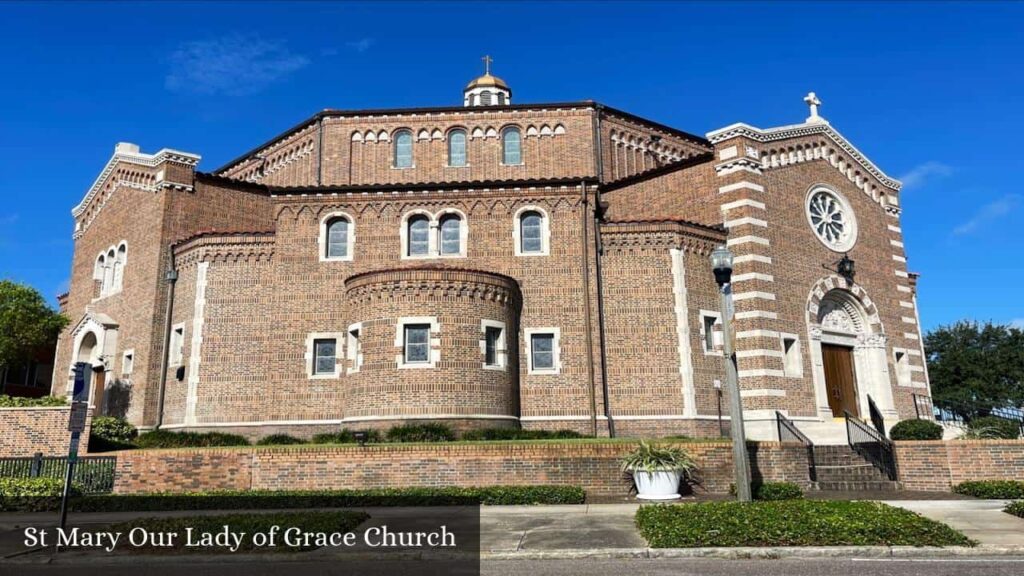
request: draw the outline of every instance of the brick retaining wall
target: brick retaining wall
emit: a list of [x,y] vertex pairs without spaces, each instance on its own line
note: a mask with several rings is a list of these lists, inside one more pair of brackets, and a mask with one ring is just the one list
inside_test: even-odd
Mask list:
[[[0,408],[0,457],[9,457],[30,456],[41,451],[45,456],[60,456],[67,455],[70,441],[70,433],[67,429],[70,407],[51,407],[5,408]],[[79,445],[79,453],[84,454],[87,450],[88,439],[91,422],[89,417]]]
[[900,479],[905,489],[928,491],[950,491],[953,485],[970,480],[1024,480],[1024,440],[971,440],[967,441],[903,441],[895,443],[897,464]]
[[[427,487],[505,485],[580,485],[590,494],[626,494],[631,486],[619,471],[619,458],[634,447],[631,443],[556,443],[548,444],[477,444],[326,446],[226,449],[151,450],[119,452],[114,489],[118,494],[161,491],[182,492],[201,490],[251,489],[286,490],[422,486]],[[752,467],[756,477],[771,480],[788,480],[808,487],[806,452],[801,445],[762,443],[750,447]],[[718,442],[682,444],[698,462],[702,484],[699,489],[715,493],[726,493],[732,480],[731,444]]]

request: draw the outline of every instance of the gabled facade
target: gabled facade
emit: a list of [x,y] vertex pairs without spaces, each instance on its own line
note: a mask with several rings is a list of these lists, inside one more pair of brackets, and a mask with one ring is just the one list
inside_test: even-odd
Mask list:
[[[805,124],[763,131],[740,123],[700,137],[590,101],[554,104],[511,104],[511,89],[489,73],[467,86],[462,107],[323,112],[211,173],[195,172],[198,156],[166,150],[150,156],[122,144],[76,211],[76,245],[67,311],[74,321],[58,345],[55,389],[59,391],[74,360],[90,361],[104,382],[129,391],[128,418],[141,427],[308,435],[337,428],[384,427],[411,421],[443,421],[459,428],[515,426],[625,435],[718,435],[723,361],[716,342],[721,313],[707,255],[722,243],[737,255],[733,283],[740,381],[751,436],[773,438],[776,410],[823,439],[834,433],[843,410],[866,416],[870,397],[891,423],[915,415],[915,395],[928,396],[914,293],[899,227],[899,183],[886,176],[814,112]],[[857,262],[852,281],[830,270],[844,254]]]

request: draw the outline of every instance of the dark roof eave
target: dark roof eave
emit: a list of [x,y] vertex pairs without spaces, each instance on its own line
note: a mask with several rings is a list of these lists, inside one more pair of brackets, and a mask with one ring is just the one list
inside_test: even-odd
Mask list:
[[592,176],[550,179],[525,179],[447,182],[415,183],[394,183],[365,185],[278,187],[268,187],[269,193],[273,195],[298,195],[344,193],[377,192],[398,190],[407,191],[422,191],[493,188],[534,188],[571,186],[576,187],[583,183],[590,185],[598,184],[598,180]]
[[669,164],[632,175],[603,185],[602,192],[610,192],[642,182],[679,171],[684,169],[714,161],[714,152],[706,152]]

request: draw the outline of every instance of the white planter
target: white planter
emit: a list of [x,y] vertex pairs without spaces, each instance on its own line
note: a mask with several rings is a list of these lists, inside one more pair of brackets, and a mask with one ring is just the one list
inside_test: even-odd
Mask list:
[[647,500],[673,500],[681,497],[678,491],[682,474],[679,470],[662,470],[653,472],[641,471],[632,471],[633,476],[637,489],[637,498]]

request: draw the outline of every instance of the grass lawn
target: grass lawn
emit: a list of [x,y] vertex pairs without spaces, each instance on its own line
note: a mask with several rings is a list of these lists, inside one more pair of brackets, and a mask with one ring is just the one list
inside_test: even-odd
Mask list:
[[635,520],[638,528],[651,547],[658,548],[766,546],[836,546],[861,545],[938,546],[972,546],[976,543],[952,528],[909,511],[874,502],[820,501],[789,500],[751,503],[717,502],[671,505],[647,505],[638,510]]
[[281,551],[294,552],[314,549],[318,546],[287,546],[279,531],[276,538],[276,546],[272,548],[254,546],[252,536],[257,533],[266,533],[274,526],[280,526],[282,530],[294,527],[304,532],[345,533],[353,530],[370,517],[366,513],[347,511],[327,512],[275,513],[262,514],[258,513],[168,518],[145,518],[113,525],[108,530],[126,534],[139,527],[151,533],[175,533],[179,536],[173,540],[173,545],[164,547],[130,547],[125,543],[118,546],[123,551],[162,553],[197,552],[206,553],[232,553],[229,547],[213,546],[187,547],[186,529],[191,529],[193,543],[199,543],[202,533],[217,534],[223,532],[225,526],[230,527],[230,532],[243,535],[235,552]]

